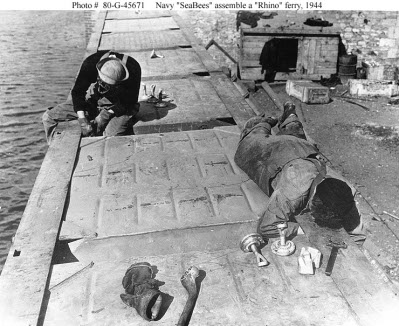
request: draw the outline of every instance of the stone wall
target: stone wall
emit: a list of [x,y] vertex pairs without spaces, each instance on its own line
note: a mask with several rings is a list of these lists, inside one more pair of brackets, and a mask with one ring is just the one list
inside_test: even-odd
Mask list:
[[[332,23],[334,28],[341,30],[342,42],[346,49],[347,53],[352,53],[358,55],[358,65],[360,66],[362,61],[368,62],[375,69],[379,69],[385,78],[392,79],[397,66],[399,66],[399,11],[298,11],[277,11],[278,15],[285,15],[288,25],[293,24],[301,26],[306,19],[312,17],[325,19]],[[236,30],[236,19],[237,11],[181,11],[178,13],[190,23],[195,34],[205,46],[212,38],[217,42],[233,57],[238,60],[238,45],[239,34]],[[213,46],[208,50],[219,64],[231,66],[233,62]]]
[[344,11],[323,12],[324,18],[332,22],[335,26],[341,30],[341,35],[342,41],[348,53],[358,54],[358,62],[365,61],[372,66],[383,67],[384,76],[387,78],[393,77],[393,67],[399,66],[399,12],[395,11],[386,12],[378,11],[366,11],[360,12]]

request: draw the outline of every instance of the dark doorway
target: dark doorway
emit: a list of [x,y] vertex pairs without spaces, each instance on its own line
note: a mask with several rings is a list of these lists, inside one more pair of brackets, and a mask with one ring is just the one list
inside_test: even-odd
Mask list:
[[297,63],[298,43],[298,39],[288,39],[283,38],[279,39],[276,39],[277,43],[278,63],[276,71],[281,72],[286,72],[295,71]]
[[298,39],[292,38],[273,38],[265,43],[260,57],[259,61],[262,67],[262,74],[265,70],[265,81],[273,81],[275,76],[276,72],[284,72],[288,73],[291,72],[296,71],[297,62],[298,44]]

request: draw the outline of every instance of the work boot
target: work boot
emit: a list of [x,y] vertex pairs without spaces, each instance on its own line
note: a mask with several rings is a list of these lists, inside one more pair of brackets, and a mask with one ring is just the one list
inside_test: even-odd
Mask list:
[[128,268],[122,281],[122,284],[125,290],[125,294],[121,294],[120,297],[125,304],[135,308],[139,315],[146,320],[152,320],[156,319],[162,304],[162,295],[158,288],[158,282],[153,277],[153,271],[150,264],[146,262],[140,262],[132,265]]
[[285,101],[283,108],[284,106],[284,111],[279,120],[279,123],[282,124],[289,116],[293,114],[293,115],[297,115],[296,112],[295,105],[293,102],[289,101],[287,101],[286,103]]

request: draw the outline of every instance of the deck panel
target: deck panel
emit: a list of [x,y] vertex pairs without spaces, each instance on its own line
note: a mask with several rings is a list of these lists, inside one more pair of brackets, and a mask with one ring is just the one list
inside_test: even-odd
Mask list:
[[[185,269],[194,264],[201,270],[200,293],[190,322],[192,326],[213,325],[245,325],[249,323],[267,325],[307,325],[311,324],[324,325],[357,325],[353,314],[330,278],[318,271],[315,276],[303,276],[296,273],[297,263],[296,255],[288,257],[272,257],[270,251],[264,250],[264,255],[273,260],[273,264],[265,268],[257,267],[252,254],[245,254],[236,248],[205,252],[194,251],[187,254],[178,253],[166,255],[152,255],[131,257],[121,260],[112,260],[96,262],[90,269],[69,279],[69,286],[53,286],[44,325],[63,325],[70,320],[76,325],[88,324],[93,325],[148,325],[133,308],[125,306],[119,296],[123,291],[121,281],[126,270],[132,263],[146,261],[156,268],[156,279],[164,283],[159,289],[164,293],[165,306],[161,313],[162,318],[151,323],[158,325],[175,325],[183,309],[187,295],[179,280]],[[62,266],[54,266],[54,278],[63,273]],[[306,239],[302,237],[296,240],[298,245],[306,245]],[[281,272],[286,269],[287,275]]]
[[[226,106],[213,86],[211,78],[204,79],[192,78],[190,79],[162,80],[156,80],[144,83],[140,92],[140,110],[138,116],[138,121],[134,126],[135,134],[149,133],[154,132],[163,132],[162,128],[167,128],[171,125],[175,125],[178,130],[184,124],[202,123],[206,129],[207,124],[216,119],[227,119],[232,117]],[[164,101],[168,103],[168,106],[164,108],[158,108],[152,103],[148,103],[145,99],[145,94],[150,95],[151,85],[156,85],[155,94],[157,97],[161,88],[166,97]],[[186,130],[191,128],[187,127]]]
[[238,127],[226,127],[221,129],[163,134],[153,134],[83,141],[80,156],[72,180],[69,207],[65,220],[84,229],[94,231],[101,237],[123,234],[133,234],[177,228],[250,220],[256,220],[256,213],[265,202],[265,197],[252,195],[244,189],[255,188],[255,184],[242,187],[242,183],[251,183],[235,164],[233,158],[239,137]]
[[172,17],[156,17],[158,18],[139,19],[127,20],[129,19],[124,20],[120,19],[116,20],[106,20],[103,29],[103,33],[110,33],[131,32],[154,31],[161,31],[171,29],[179,29],[179,27],[173,19]]
[[151,18],[166,17],[170,17],[171,15],[169,11],[165,10],[153,10],[155,11],[147,10],[142,11],[140,10],[116,10],[112,11],[108,11],[106,17],[106,19],[122,20],[129,19],[146,19]]
[[103,34],[100,43],[99,50],[131,51],[156,50],[181,46],[190,46],[190,43],[186,39],[180,30],[166,30],[161,33],[158,31],[143,31],[133,35],[129,33],[117,33]]
[[182,76],[198,73],[205,73],[208,71],[194,50],[181,48],[182,49],[177,49],[159,50],[155,52],[164,58],[151,58],[151,50],[140,52],[134,52],[126,51],[125,53],[133,57],[139,62],[142,69],[142,80],[144,81],[152,78],[153,79],[157,77],[170,77],[175,75]]

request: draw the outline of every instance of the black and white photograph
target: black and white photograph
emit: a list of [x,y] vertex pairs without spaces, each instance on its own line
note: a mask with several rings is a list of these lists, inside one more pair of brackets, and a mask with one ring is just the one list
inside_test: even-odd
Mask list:
[[384,0],[380,3],[312,1],[133,1],[93,1],[52,3],[9,3],[0,9],[0,326],[109,326],[118,325],[213,326],[398,326],[399,320],[399,6]]

